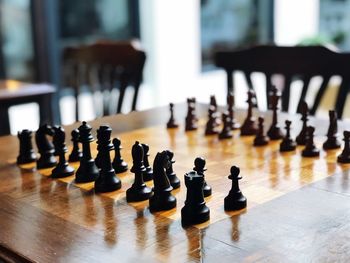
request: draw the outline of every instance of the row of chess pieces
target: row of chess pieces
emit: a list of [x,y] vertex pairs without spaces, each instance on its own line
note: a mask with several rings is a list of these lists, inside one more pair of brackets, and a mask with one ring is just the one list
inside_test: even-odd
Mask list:
[[[269,95],[269,102],[273,113],[271,125],[266,134],[264,131],[264,119],[261,115],[257,121],[253,114],[253,109],[256,105],[256,96],[253,90],[248,90],[248,97],[247,101],[248,105],[247,115],[242,125],[240,125],[234,116],[234,98],[233,94],[228,94],[227,99],[227,109],[221,115],[221,121],[215,96],[210,96],[210,104],[208,110],[208,119],[206,123],[205,135],[218,135],[218,139],[228,139],[233,137],[233,130],[240,129],[240,136],[255,136],[253,146],[263,146],[268,144],[270,140],[281,140],[279,148],[281,152],[287,152],[294,151],[298,145],[305,146],[302,152],[302,156],[307,157],[316,157],[320,155],[320,151],[314,143],[314,136],[315,128],[308,124],[309,118],[309,111],[307,103],[303,101],[300,106],[302,127],[298,135],[293,139],[290,132],[292,122],[289,120],[285,120],[285,134],[278,124],[278,103],[281,96],[277,88],[273,86]],[[323,144],[323,150],[329,150],[341,148],[341,144],[338,137],[337,113],[333,110],[329,110],[329,126],[326,140]],[[198,119],[196,115],[196,102],[195,98],[187,98],[187,114],[185,120],[185,131],[192,131],[198,129]],[[350,131],[344,131],[344,148],[341,154],[337,157],[337,161],[341,163],[350,163]],[[166,127],[170,129],[179,127],[174,115],[174,104],[170,103],[170,117]],[[218,130],[222,123],[222,131]]]
[[[91,156],[90,143],[95,140],[91,133],[92,128],[84,121],[80,127],[71,132],[73,147],[67,161],[66,157],[67,149],[65,141],[65,130],[59,126],[41,125],[35,134],[35,140],[40,155],[38,159],[33,147],[32,142],[32,131],[24,130],[18,133],[20,149],[17,159],[18,166],[35,162],[38,169],[54,167],[51,173],[51,178],[63,178],[75,174],[75,183],[81,183],[94,182],[94,189],[96,193],[111,192],[121,189],[122,184],[118,174],[128,170],[128,165],[121,156],[121,141],[117,138],[111,139],[112,129],[107,125],[101,125],[97,131],[97,155],[95,159]],[[176,207],[176,198],[170,191],[180,187],[180,181],[173,169],[174,153],[169,150],[158,152],[155,157],[152,168],[148,162],[149,146],[136,141],[131,150],[133,165],[130,170],[134,175],[134,181],[132,185],[126,192],[126,202],[137,202],[149,200],[149,208],[151,212],[169,210]],[[204,197],[212,195],[212,188],[206,183],[204,174],[206,162],[204,158],[199,157],[195,159],[193,171],[185,174],[184,179],[187,190],[187,197],[184,206],[181,211],[181,221],[183,226],[202,223],[210,219],[210,211],[205,202]],[[232,165],[229,177],[232,181],[232,187],[228,195],[224,200],[224,209],[229,211],[242,209],[246,207],[246,199],[240,191],[238,181],[241,177],[239,175],[240,171],[238,167]],[[81,163],[76,171],[68,162],[79,162]],[[153,180],[153,188],[148,187],[144,182]],[[112,150],[116,151],[112,162],[110,154]],[[82,144],[82,151],[81,151],[78,144]],[[58,161],[54,155],[58,156]],[[52,137],[52,141],[48,138]]]

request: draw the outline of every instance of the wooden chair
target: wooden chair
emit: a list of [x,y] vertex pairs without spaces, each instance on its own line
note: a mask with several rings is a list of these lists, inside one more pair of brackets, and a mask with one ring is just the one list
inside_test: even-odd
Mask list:
[[[136,110],[137,99],[142,78],[142,73],[146,57],[145,52],[140,49],[137,42],[115,42],[105,41],[89,45],[78,47],[69,47],[64,50],[63,55],[65,78],[70,86],[74,88],[74,93],[76,100],[76,120],[79,120],[79,102],[78,97],[82,85],[86,83],[92,93],[97,90],[102,91],[111,91],[114,87],[120,90],[116,113],[120,113],[122,108],[125,92],[128,86],[134,87],[134,94],[131,107],[131,111]],[[113,114],[109,111],[110,97],[108,95],[106,100],[104,98],[103,115]]]
[[304,99],[308,89],[311,78],[315,76],[322,76],[323,80],[316,95],[313,105],[310,105],[310,113],[314,115],[327,88],[329,81],[332,76],[340,76],[342,79],[338,92],[335,108],[340,119],[342,117],[344,105],[349,88],[350,80],[350,53],[337,53],[321,46],[304,46],[290,47],[268,46],[257,46],[251,48],[235,51],[220,51],[215,53],[215,60],[216,66],[223,68],[227,74],[227,87],[229,92],[234,90],[232,73],[237,70],[243,71],[249,88],[253,88],[251,76],[252,72],[263,72],[266,76],[266,95],[268,100],[268,92],[270,91],[272,83],[271,79],[274,74],[280,74],[284,76],[284,86],[282,90],[282,111],[288,111],[289,105],[291,83],[296,78],[303,80],[303,86],[300,98],[299,103]]

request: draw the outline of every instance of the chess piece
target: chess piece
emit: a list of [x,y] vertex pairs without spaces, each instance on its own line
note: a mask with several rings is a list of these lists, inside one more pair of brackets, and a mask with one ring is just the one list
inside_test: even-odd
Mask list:
[[195,109],[195,99],[193,98],[188,98],[187,101],[188,106],[187,115],[185,121],[185,130],[188,131],[196,130],[198,127],[197,123],[198,119],[196,116]]
[[267,136],[265,136],[264,131],[264,119],[263,117],[259,117],[258,120],[258,131],[254,140],[253,145],[256,146],[263,146],[268,144],[269,140]]
[[80,136],[79,137],[79,142],[82,143],[82,149],[83,155],[80,161],[80,165],[76,173],[76,177],[75,179],[76,183],[82,183],[91,182],[95,181],[99,174],[99,171],[91,154],[90,143],[95,140],[94,139],[91,133],[91,126],[89,125],[84,121],[80,127],[78,128]]
[[238,181],[242,179],[242,177],[238,174],[240,174],[240,170],[237,166],[232,166],[230,170],[230,174],[228,177],[232,182],[232,186],[230,191],[229,192],[228,196],[225,197],[224,202],[224,207],[225,211],[233,211],[240,210],[246,207],[247,205],[247,200],[240,190]]
[[224,112],[222,114],[222,118],[223,126],[222,130],[219,135],[219,139],[228,139],[233,137],[233,135],[231,127],[231,121],[228,115],[228,113]]
[[102,146],[100,142],[102,134],[102,129],[97,129],[96,134],[97,132],[97,142],[96,140],[97,146],[97,154],[95,159],[95,163],[98,168],[101,169],[101,165],[100,161],[101,157],[101,146]]
[[236,119],[235,120],[234,113],[234,96],[232,92],[229,92],[228,96],[227,94],[227,110],[229,114],[230,122],[231,126],[230,124],[232,130],[235,130],[240,128],[240,125]]
[[165,170],[169,165],[169,161],[168,156],[166,150],[160,153],[158,152],[154,160],[153,165],[153,172],[154,170],[153,178],[154,186],[153,190],[154,192],[153,196],[149,200],[149,208],[151,212],[155,212],[160,211],[169,210],[176,207],[176,198],[170,193],[173,189],[165,172]]
[[170,118],[168,122],[167,123],[167,128],[177,128],[179,126],[175,119],[174,114],[174,104],[172,103],[169,104],[170,112]]
[[144,182],[143,178],[143,174],[146,170],[144,165],[143,162],[143,156],[144,154],[142,145],[137,141],[136,141],[132,148],[132,152],[133,164],[130,171],[135,174],[135,177],[134,182],[130,188],[126,191],[126,198],[127,202],[134,202],[143,201],[149,199],[152,195],[153,193],[151,188],[147,187],[147,186]]
[[17,136],[19,140],[20,147],[19,154],[17,158],[17,164],[19,165],[24,164],[31,163],[36,161],[37,157],[33,149],[32,140],[32,131],[25,129],[20,132],[18,132]]
[[207,197],[211,195],[212,194],[212,190],[210,186],[207,183],[205,179],[204,173],[207,169],[205,168],[206,162],[206,160],[205,159],[201,157],[197,157],[194,162],[194,166],[196,166],[192,169],[197,172],[198,175],[203,176],[204,179],[203,184],[203,193],[204,197]]
[[214,125],[217,127],[218,126],[220,126],[221,122],[220,117],[220,113],[218,112],[218,108],[216,99],[215,95],[211,95],[210,98],[210,102],[209,107],[212,107],[214,110],[213,114],[213,118],[215,119]]
[[269,96],[271,108],[273,112],[272,124],[267,133],[267,134],[271,140],[278,140],[283,138],[284,136],[283,132],[282,131],[278,125],[278,119],[277,115],[278,107],[278,102],[281,96],[276,87],[274,86],[272,86],[272,88],[270,96]]
[[296,145],[295,141],[291,138],[290,131],[291,121],[287,120],[285,122],[286,126],[285,127],[286,131],[286,135],[282,141],[280,145],[280,152],[284,152],[293,151],[296,149]]
[[190,172],[184,175],[185,184],[187,188],[186,198],[184,207],[181,210],[181,222],[184,227],[205,222],[210,219],[210,211],[205,202],[203,194],[204,178],[201,174],[200,176],[195,170]]
[[40,126],[35,135],[35,139],[40,156],[40,157],[37,161],[37,167],[38,169],[54,167],[57,163],[56,159],[54,156],[54,145],[48,140],[47,136],[53,136],[53,132],[52,127],[46,124],[41,126]]
[[151,165],[150,166],[148,158],[150,154],[149,153],[149,146],[146,144],[142,144],[143,150],[143,162],[146,169],[146,170],[143,174],[143,180],[145,181],[149,181],[153,179],[153,171]]
[[179,188],[180,186],[180,181],[173,169],[173,165],[175,162],[175,160],[173,160],[174,154],[172,151],[168,150],[166,150],[166,152],[168,156],[169,161],[169,165],[167,169],[166,167],[166,174],[172,187],[175,189]]
[[53,128],[54,132],[53,137],[53,143],[56,150],[59,156],[59,161],[56,167],[52,170],[51,177],[56,178],[62,178],[70,176],[74,174],[75,169],[69,165],[69,164],[66,160],[65,153],[68,151],[65,142],[65,132],[63,128],[59,126],[54,126]]
[[82,153],[80,149],[79,148],[79,131],[78,129],[74,129],[73,131],[72,129],[71,135],[72,139],[71,140],[73,143],[73,148],[71,153],[69,156],[69,162],[79,162],[82,157]]
[[323,145],[323,149],[327,150],[340,148],[341,146],[341,144],[339,140],[338,141],[338,136],[337,132],[338,132],[337,118],[337,114],[334,110],[330,110],[332,111],[329,111],[329,119],[330,121],[328,130],[327,135],[327,139],[324,143]]
[[300,105],[300,112],[302,116],[301,119],[303,123],[302,128],[299,134],[296,138],[296,141],[298,145],[305,145],[307,141],[307,131],[308,123],[307,125],[308,119],[309,111],[307,103],[304,101],[302,101]]
[[116,174],[121,173],[122,173],[128,170],[128,165],[123,159],[121,156],[121,152],[122,148],[120,139],[118,138],[114,138],[112,142],[114,146],[115,152],[115,156],[112,164]]
[[302,156],[305,157],[314,157],[319,156],[320,153],[314,143],[314,134],[315,128],[311,126],[308,126],[307,129],[307,141],[305,147],[302,152]]
[[99,162],[100,168],[99,175],[94,184],[95,192],[102,193],[107,192],[111,192],[117,190],[121,188],[121,181],[116,175],[114,170],[112,166],[110,155],[110,151],[114,149],[114,145],[112,144],[110,139],[112,130],[109,126],[103,125],[98,129],[97,133],[99,138],[98,138]]
[[340,163],[350,163],[350,131],[345,131],[343,132],[344,138],[343,137],[344,143],[344,148],[341,154],[337,157],[337,161]]
[[215,115],[216,114],[214,106],[209,106],[208,111],[208,120],[207,122],[205,131],[205,135],[211,135],[218,134],[217,126],[217,119]]
[[248,97],[247,101],[248,105],[248,111],[247,116],[241,127],[241,135],[244,136],[251,135],[255,135],[257,132],[257,128],[255,123],[255,119],[253,115],[253,109],[255,102],[254,102],[256,98],[255,99],[255,94],[253,90],[248,90]]

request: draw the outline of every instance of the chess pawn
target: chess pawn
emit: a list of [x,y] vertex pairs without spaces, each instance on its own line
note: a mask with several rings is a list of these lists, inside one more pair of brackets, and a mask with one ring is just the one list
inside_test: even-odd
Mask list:
[[340,163],[350,163],[350,131],[345,131],[343,132],[344,138],[343,137],[344,143],[344,148],[341,154],[337,157],[337,161]]
[[290,131],[291,121],[287,120],[285,122],[286,126],[285,127],[286,131],[286,135],[282,141],[280,145],[280,152],[284,152],[293,151],[296,149],[296,145],[295,141],[291,138]]
[[153,170],[150,164],[149,163],[149,159],[148,159],[150,154],[149,153],[149,146],[146,144],[141,144],[143,148],[143,162],[146,169],[146,170],[143,174],[143,180],[145,181],[149,181],[153,179]]
[[78,129],[74,129],[73,131],[72,129],[71,135],[72,139],[71,140],[73,143],[73,148],[71,153],[69,156],[69,162],[79,162],[82,157],[82,153],[79,147],[79,131]]
[[20,146],[19,154],[17,158],[17,164],[19,165],[24,164],[31,163],[36,161],[37,157],[33,149],[32,142],[32,131],[26,129],[24,130],[23,130],[17,134],[19,140]]
[[197,172],[198,175],[203,176],[204,180],[203,185],[203,193],[204,197],[207,197],[211,195],[212,193],[212,189],[207,183],[205,179],[204,173],[207,169],[205,168],[206,162],[206,160],[205,159],[201,157],[197,157],[194,162],[194,166],[196,166],[192,169]]
[[223,113],[222,114],[222,118],[223,126],[222,130],[219,135],[219,139],[228,139],[233,137],[233,135],[231,127],[231,123],[230,119],[228,115],[229,114],[225,112]]
[[123,159],[121,156],[121,152],[122,148],[120,139],[118,138],[114,138],[112,142],[114,146],[115,152],[115,156],[112,164],[116,174],[121,173],[122,173],[128,170],[128,165]]
[[137,141],[136,141],[132,148],[132,152],[133,164],[130,171],[135,174],[135,177],[134,182],[130,188],[126,191],[126,198],[127,202],[134,202],[143,201],[148,199],[152,196],[153,192],[152,191],[144,182],[143,178],[143,174],[146,170],[146,169],[143,163],[143,156],[144,154],[142,145]]
[[225,197],[224,202],[224,207],[225,211],[233,211],[240,210],[246,207],[247,205],[247,200],[240,190],[238,181],[242,179],[242,177],[238,174],[240,174],[240,170],[237,166],[232,166],[230,171],[230,175],[228,177],[232,182],[232,186],[230,191],[229,192],[228,196]]
[[40,169],[44,168],[48,168],[56,166],[57,162],[56,158],[54,156],[54,150],[55,152],[54,145],[48,140],[47,136],[53,136],[53,131],[52,127],[46,124],[41,126],[40,126],[35,135],[35,139],[40,156],[38,160],[37,161],[37,168]]
[[310,125],[307,129],[307,140],[306,145],[302,152],[302,156],[305,157],[314,157],[319,156],[320,153],[314,143],[314,134],[315,128],[311,126]]
[[170,114],[170,118],[168,122],[167,123],[167,128],[177,128],[179,126],[175,119],[174,114],[174,104],[172,103],[169,104]]
[[272,123],[270,128],[267,133],[267,134],[271,140],[278,140],[283,138],[284,136],[283,132],[282,131],[278,125],[277,111],[278,109],[278,102],[281,96],[280,95],[280,94],[275,86],[273,86],[272,89],[270,97],[270,102],[273,113]]
[[84,121],[80,127],[78,128],[80,136],[79,137],[79,142],[82,143],[83,149],[83,155],[80,161],[80,165],[76,173],[76,177],[75,179],[76,183],[82,183],[91,182],[95,181],[99,174],[99,171],[96,165],[94,160],[91,155],[90,143],[95,140],[91,134],[91,126],[89,125]]
[[94,184],[95,188],[95,192],[102,193],[107,192],[111,192],[117,190],[121,188],[121,181],[116,175],[111,162],[110,151],[115,149],[110,139],[112,130],[108,125],[102,125],[98,130],[98,136],[99,162],[100,168],[99,175]]
[[305,145],[307,141],[307,127],[308,117],[309,111],[307,103],[304,101],[302,101],[300,105],[300,111],[302,116],[301,119],[303,123],[302,128],[299,134],[296,138],[296,143],[299,145]]
[[153,190],[154,194],[149,200],[149,208],[151,212],[155,212],[160,211],[169,210],[176,207],[176,198],[170,193],[173,189],[165,172],[165,170],[169,165],[169,160],[166,151],[161,152],[157,154],[154,160],[153,165],[153,172],[154,170],[153,178],[154,186]]
[[208,109],[208,120],[206,125],[205,134],[206,135],[211,135],[218,134],[217,125],[217,119],[215,115],[216,113],[214,106],[210,105]]
[[54,126],[53,143],[57,152],[59,157],[59,161],[56,167],[52,170],[51,177],[56,178],[62,178],[70,176],[74,174],[75,169],[69,165],[69,164],[66,160],[65,153],[68,151],[65,142],[65,132],[63,128],[58,126]]
[[230,125],[232,130],[235,130],[240,128],[240,125],[236,119],[235,120],[234,113],[234,96],[231,91],[228,95],[227,98],[227,108],[229,115],[231,125]]
[[334,110],[330,110],[332,111],[329,111],[329,119],[330,121],[328,130],[327,135],[327,139],[324,143],[323,145],[323,149],[327,150],[340,148],[341,146],[341,144],[339,140],[338,141],[338,136],[337,131],[338,133],[337,120],[337,115],[335,111]]
[[185,174],[184,177],[185,183],[187,190],[186,198],[184,207],[181,210],[181,222],[184,227],[205,222],[210,219],[210,211],[205,202],[203,194],[203,189],[205,180],[203,176],[198,174],[195,170]]
[[173,169],[173,165],[175,162],[175,160],[173,160],[174,154],[172,151],[168,150],[166,150],[166,152],[168,156],[169,161],[169,165],[166,169],[166,174],[172,187],[175,189],[179,188],[180,186],[180,181]]
[[254,146],[263,146],[268,144],[269,140],[267,136],[265,136],[264,131],[264,119],[263,117],[259,117],[258,120],[258,131],[253,143]]

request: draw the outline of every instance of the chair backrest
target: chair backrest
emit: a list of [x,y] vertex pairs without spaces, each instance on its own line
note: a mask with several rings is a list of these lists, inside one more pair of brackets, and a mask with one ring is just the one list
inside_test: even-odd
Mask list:
[[263,72],[266,76],[266,94],[268,102],[268,94],[271,88],[272,82],[272,76],[275,74],[280,74],[284,76],[284,86],[282,90],[282,110],[287,112],[289,107],[290,89],[292,80],[296,77],[303,81],[303,86],[298,106],[304,100],[308,89],[311,78],[315,76],[322,76],[323,79],[315,98],[314,103],[311,107],[310,113],[315,114],[318,107],[328,85],[329,81],[332,76],[341,76],[342,80],[337,96],[335,108],[339,117],[342,117],[344,105],[350,82],[350,53],[336,53],[323,46],[302,46],[292,47],[270,46],[258,46],[247,49],[234,51],[220,51],[215,54],[215,62],[218,67],[224,68],[227,73],[227,83],[228,91],[233,91],[233,77],[232,73],[237,70],[243,71],[249,88],[253,88],[251,76],[252,72]]
[[[68,79],[70,86],[74,88],[76,100],[76,121],[79,116],[78,107],[78,96],[80,92],[80,86],[87,83],[92,92],[97,90],[104,91],[110,91],[116,87],[120,90],[116,113],[120,113],[121,111],[126,88],[130,86],[134,87],[134,95],[131,107],[131,110],[136,110],[136,105],[140,86],[142,79],[142,74],[146,56],[145,52],[140,49],[138,42],[133,41],[123,42],[101,41],[94,44],[77,47],[69,47],[64,50],[63,55],[65,78]],[[109,105],[110,101],[107,100],[103,108],[103,115],[112,114],[109,111]],[[106,98],[112,98],[109,96]]]

